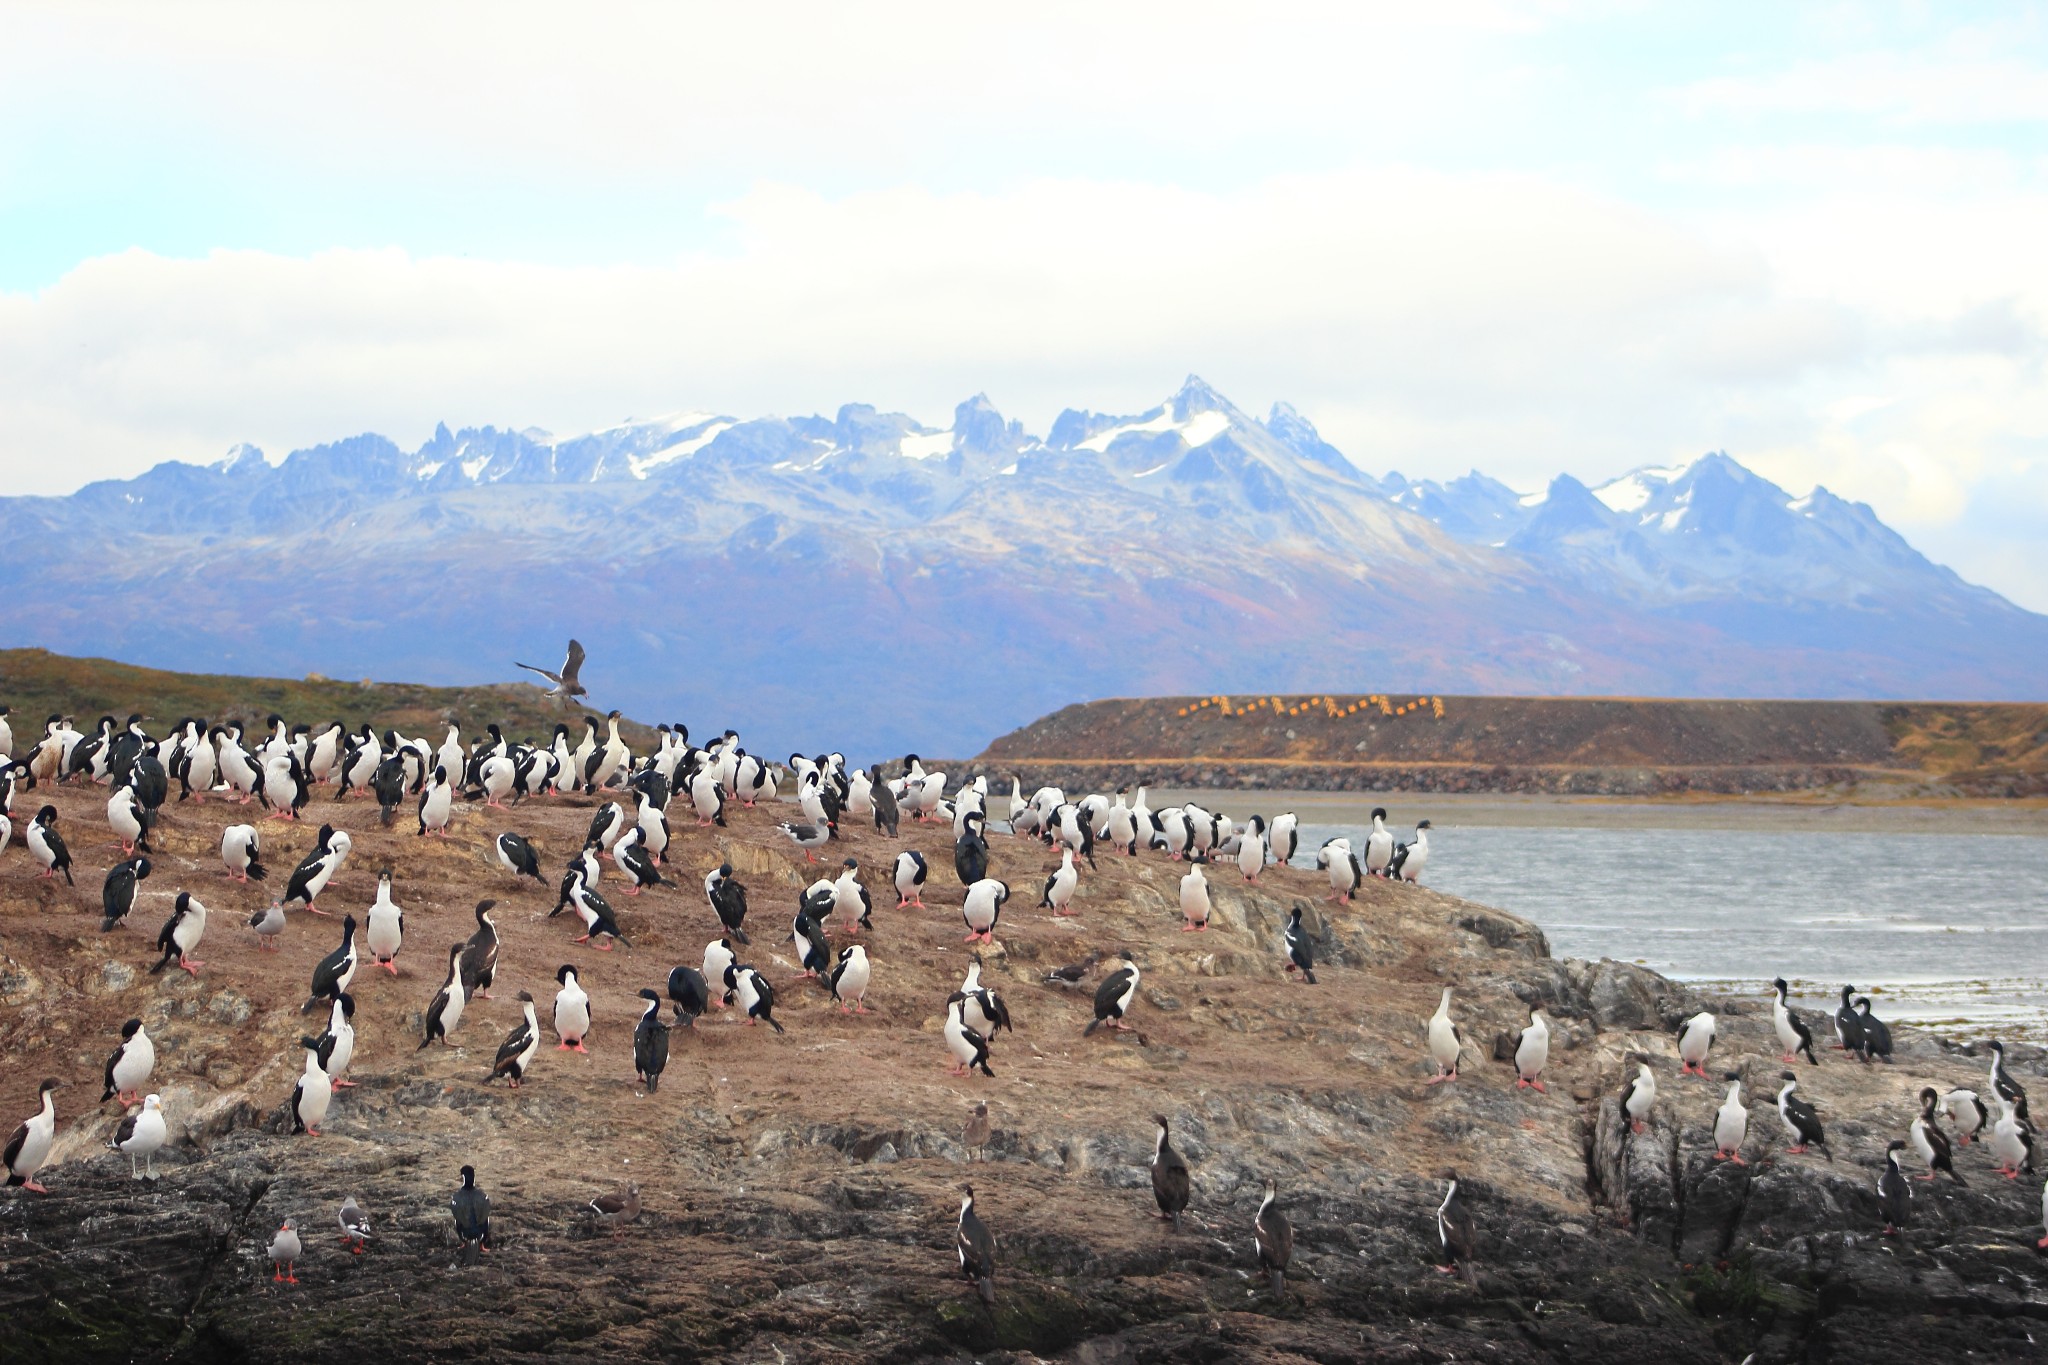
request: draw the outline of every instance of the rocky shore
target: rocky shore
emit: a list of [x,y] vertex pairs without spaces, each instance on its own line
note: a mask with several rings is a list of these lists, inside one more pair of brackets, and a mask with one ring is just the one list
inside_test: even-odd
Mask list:
[[[241,920],[269,895],[227,884],[213,851],[227,815],[212,804],[170,812],[150,893],[127,928],[98,932],[104,793],[57,793],[80,862],[79,888],[30,882],[19,852],[0,862],[0,1113],[11,1129],[45,1074],[65,1079],[50,1194],[0,1193],[0,1301],[18,1360],[312,1361],[385,1359],[1022,1362],[1349,1361],[1654,1362],[2038,1360],[2048,1339],[2048,1259],[2037,1254],[2041,1184],[2000,1180],[1980,1145],[1957,1149],[1967,1186],[1920,1185],[1906,1236],[1883,1238],[1873,1185],[1887,1139],[1905,1134],[1919,1087],[1982,1083],[1983,1058],[1903,1028],[1894,1065],[1866,1067],[1835,1053],[1798,1069],[1836,1154],[1789,1156],[1772,1104],[1780,1070],[1765,998],[1710,1001],[1630,964],[1554,960],[1534,925],[1420,888],[1369,883],[1353,905],[1329,905],[1319,875],[1276,867],[1248,886],[1233,866],[1212,867],[1213,929],[1180,933],[1176,863],[1102,856],[1065,921],[1032,907],[1051,860],[1038,845],[994,836],[994,871],[1014,888],[985,963],[1017,1023],[994,1042],[994,1079],[953,1079],[939,1032],[944,1000],[967,966],[947,829],[905,825],[900,841],[850,827],[828,857],[858,856],[875,899],[873,1016],[840,1016],[780,941],[808,869],[772,826],[784,811],[735,810],[723,831],[678,823],[668,887],[633,899],[608,882],[632,950],[577,947],[549,888],[514,887],[491,860],[490,837],[514,827],[537,841],[552,876],[592,815],[580,799],[461,814],[446,842],[378,828],[374,806],[315,801],[301,830],[264,822],[280,881],[325,819],[352,831],[357,850],[322,904],[337,920],[292,918],[281,954],[259,956]],[[681,1031],[658,1095],[634,1084],[629,1047],[634,991],[699,958],[716,925],[697,884],[725,859],[752,891],[753,960],[778,984],[783,1037],[715,1014]],[[358,1060],[320,1138],[286,1135],[307,978],[388,863],[407,914],[402,977],[358,976]],[[93,1101],[121,1019],[144,1018],[162,1050],[156,1080],[175,1134],[149,1184],[102,1146],[119,1115]],[[598,1017],[587,1057],[545,1047],[518,1093],[483,1081],[524,987],[547,1007],[560,963],[578,964]],[[505,965],[448,1047],[416,1051],[420,1014],[478,897],[497,896]],[[1712,1161],[1711,1119],[1726,1085],[1678,1076],[1671,1027],[1706,1004],[1723,1014],[1710,1071],[1743,1070],[1753,1113],[1745,1167]],[[1047,967],[1128,947],[1145,971],[1132,1034],[1082,1038],[1090,995],[1040,985]],[[156,928],[180,887],[213,908],[200,977],[146,974]],[[967,1181],[998,1242],[997,1303],[987,1311],[954,1273],[951,1225]],[[1297,1241],[1284,1299],[1266,1293],[1251,1250],[1251,1221],[1266,1178],[1277,1180]],[[479,1267],[456,1268],[447,1199],[465,1162],[493,1197],[499,1236]],[[1478,1289],[1441,1273],[1433,1212],[1455,1168],[1480,1230]],[[1178,1234],[1157,1219],[1147,1177],[1157,1112],[1194,1171],[1191,1216]],[[1519,1091],[1499,1054],[1535,1003],[1555,1022],[1548,1094]],[[1447,984],[1470,1048],[1457,1082],[1429,1087],[1422,1024]],[[1661,1097],[1645,1134],[1625,1134],[1614,1099],[1635,1051],[1653,1056]],[[1297,903],[1318,935],[1318,986],[1284,977],[1280,926]],[[930,910],[895,909],[886,865],[907,844],[931,861]],[[306,1230],[298,1287],[273,1283],[263,1248],[286,1215]],[[646,1211],[613,1238],[584,1204],[631,1179]],[[352,1193],[374,1220],[367,1254],[345,1252],[333,1216]],[[970,1151],[961,1127],[976,1100],[990,1104],[994,1134]],[[2048,1070],[2031,1052],[2014,1066],[2029,1087]]]

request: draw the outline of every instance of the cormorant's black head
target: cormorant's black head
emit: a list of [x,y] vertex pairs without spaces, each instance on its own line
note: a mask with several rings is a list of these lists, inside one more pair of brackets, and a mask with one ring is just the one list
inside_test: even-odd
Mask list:
[[577,968],[572,964],[563,964],[555,974],[558,982],[566,985],[570,977],[577,974]]
[[1781,1080],[1796,1082],[1797,1078],[1796,1073],[1789,1071],[1785,1071],[1781,1073]]
[[640,998],[654,1002],[658,1005],[661,998],[658,993],[649,988],[642,988],[637,992]]
[[123,1024],[120,1035],[125,1039],[132,1038],[136,1032],[140,1031],[142,1027],[142,1021],[138,1019],[130,1019]]
[[1907,1145],[1905,1141],[1900,1139],[1894,1139],[1889,1142],[1886,1150],[1888,1154],[1897,1152],[1903,1150]]
[[473,1187],[475,1176],[473,1167],[465,1165],[460,1168],[460,1174],[464,1188]]

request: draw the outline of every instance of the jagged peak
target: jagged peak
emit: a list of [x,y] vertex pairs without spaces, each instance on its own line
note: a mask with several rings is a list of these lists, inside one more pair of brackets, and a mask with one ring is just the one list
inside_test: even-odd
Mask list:
[[240,474],[268,468],[268,462],[262,450],[253,444],[244,442],[232,446],[223,458],[209,466],[213,471],[224,474]]

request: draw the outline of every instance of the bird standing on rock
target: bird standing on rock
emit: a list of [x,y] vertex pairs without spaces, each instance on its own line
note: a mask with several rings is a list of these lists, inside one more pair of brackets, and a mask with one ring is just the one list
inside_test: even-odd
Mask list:
[[1285,970],[1290,977],[1298,970],[1305,985],[1315,985],[1313,937],[1303,923],[1304,906],[1296,905],[1284,930],[1283,944],[1288,960]]
[[994,1238],[976,1210],[974,1193],[972,1185],[962,1185],[963,1195],[956,1227],[956,1251],[962,1276],[974,1285],[984,1305],[994,1306]]
[[319,832],[315,848],[301,861],[288,881],[281,903],[287,909],[299,902],[309,913],[325,916],[327,912],[318,910],[316,901],[340,869],[352,848],[352,838],[344,831],[338,831],[324,825]]
[[116,1098],[124,1107],[140,1097],[141,1087],[147,1083],[153,1072],[156,1060],[156,1049],[140,1019],[130,1019],[122,1026],[121,1035],[123,1040],[110,1055],[105,1071],[105,1090],[100,1103]]
[[969,931],[964,941],[994,943],[994,933],[1003,906],[1010,894],[1008,884],[998,879],[986,878],[970,884],[963,902],[963,920]]
[[392,871],[388,866],[380,871],[376,897],[366,916],[366,944],[376,965],[384,968],[395,978],[398,974],[394,959],[402,946],[404,925],[402,908],[391,900]]
[[333,997],[345,992],[351,983],[359,962],[355,941],[357,922],[351,913],[344,918],[342,945],[317,963],[311,982],[311,994],[301,1009],[301,1014],[306,1013]]
[[661,998],[654,990],[643,988],[638,995],[648,1003],[635,1028],[634,1049],[636,1076],[650,1095],[657,1091],[660,1078],[667,1064],[669,1048],[669,1025],[660,1018]]
[[223,830],[221,842],[221,857],[229,877],[238,882],[263,881],[267,876],[267,869],[260,864],[260,836],[256,827],[248,824],[233,824]]
[[1084,1030],[1084,1037],[1091,1035],[1106,1022],[1117,1031],[1128,1031],[1127,1016],[1135,1000],[1141,975],[1139,967],[1129,952],[1120,953],[1121,965],[1108,976],[1097,989],[1094,1000],[1094,1018]]
[[1190,1200],[1191,1180],[1186,1162],[1171,1144],[1168,1121],[1164,1116],[1154,1115],[1158,1130],[1151,1167],[1151,1180],[1156,1202],[1163,1217],[1170,1221],[1175,1232],[1181,1229],[1182,1215]]
[[1285,1291],[1285,1273],[1291,1258],[1294,1230],[1277,1203],[1277,1183],[1270,1179],[1265,1182],[1265,1193],[1254,1222],[1254,1244],[1259,1263],[1268,1275],[1270,1289],[1276,1298],[1283,1296]]
[[928,875],[928,867],[922,854],[914,850],[904,850],[898,854],[893,867],[893,883],[899,895],[899,908],[912,905],[923,909],[922,890]]
[[537,852],[529,841],[518,833],[507,831],[496,837],[495,846],[500,865],[513,876],[527,876],[544,885]]
[[1706,1078],[1705,1062],[1711,1050],[1716,1030],[1716,1016],[1710,1011],[1702,1011],[1681,1023],[1678,1032],[1677,1047],[1682,1064],[1681,1075],[1693,1074]]
[[294,1220],[288,1217],[273,1236],[267,1253],[275,1267],[273,1282],[297,1285],[294,1268],[296,1260],[302,1253],[301,1240],[295,1228]]
[[62,872],[68,885],[75,885],[69,851],[56,826],[59,813],[53,805],[44,805],[25,831],[24,840],[32,854],[45,870],[37,876],[42,879],[53,879],[58,872]]
[[1208,884],[1200,863],[1195,861],[1179,882],[1179,904],[1183,919],[1182,932],[1207,931],[1211,908]]
[[206,963],[191,956],[204,935],[207,912],[206,907],[187,892],[180,891],[174,903],[173,913],[160,932],[157,944],[163,955],[151,969],[151,974],[159,974],[175,958],[179,967],[195,977]]
[[1548,1059],[1550,1035],[1541,1007],[1531,1009],[1529,1025],[1517,1035],[1513,1058],[1517,1073],[1517,1088],[1532,1088],[1542,1093],[1546,1090],[1540,1078]]
[[1788,1071],[1781,1074],[1784,1084],[1779,1093],[1778,1104],[1781,1120],[1795,1143],[1786,1150],[1792,1154],[1802,1154],[1811,1146],[1819,1146],[1831,1165],[1834,1159],[1825,1137],[1824,1129],[1813,1106],[1794,1094],[1799,1082],[1795,1073]]
[[1903,1140],[1893,1139],[1888,1145],[1885,1156],[1884,1167],[1876,1183],[1880,1208],[1885,1222],[1884,1235],[1889,1236],[1897,1235],[1906,1225],[1910,1216],[1912,1193],[1911,1184],[1900,1169],[1898,1153],[1908,1145]]
[[1473,1220],[1460,1195],[1460,1184],[1455,1171],[1447,1176],[1446,1195],[1435,1216],[1441,1242],[1448,1263],[1434,1267],[1442,1274],[1459,1273],[1473,1289],[1478,1287],[1474,1265],[1476,1254],[1476,1231]]
[[451,1198],[450,1205],[459,1242],[462,1265],[475,1265],[479,1252],[488,1252],[491,1248],[489,1197],[476,1185],[474,1168],[465,1164],[460,1171],[462,1184]]
[[485,899],[478,902],[473,912],[477,927],[462,948],[460,963],[465,997],[490,999],[489,987],[494,983],[500,948],[500,939],[493,915],[495,900]]
[[589,995],[581,986],[577,971],[573,964],[563,964],[555,974],[560,986],[553,1005],[553,1022],[558,1041],[558,1050],[572,1050],[585,1053],[584,1040],[591,1026]]
[[1450,1013],[1453,989],[1447,986],[1443,990],[1438,1008],[1429,1021],[1427,1028],[1427,1040],[1429,1053],[1438,1070],[1426,1083],[1432,1085],[1457,1079],[1459,1059],[1464,1048],[1462,1036]]
[[1939,1171],[1946,1171],[1959,1186],[1967,1184],[1953,1166],[1951,1143],[1936,1121],[1936,1108],[1939,1102],[1939,1093],[1930,1086],[1920,1092],[1921,1111],[1910,1126],[1911,1147],[1927,1169],[1920,1179],[1932,1182]]
[[864,1001],[865,993],[871,978],[871,965],[865,948],[858,943],[841,950],[830,976],[831,995],[844,1013],[871,1014]]
[[1794,1064],[1798,1053],[1803,1051],[1811,1064],[1818,1065],[1818,1058],[1814,1051],[1811,1031],[1797,1011],[1790,1007],[1788,1001],[1789,988],[1784,978],[1780,977],[1774,980],[1772,988],[1775,996],[1773,1007],[1774,1029],[1783,1050],[1782,1062],[1788,1065]]
[[433,998],[423,1015],[424,1035],[418,1049],[423,1050],[438,1039],[446,1043],[449,1036],[458,1025],[469,996],[469,989],[462,977],[461,960],[466,946],[458,942],[450,947],[447,979],[441,989]]
[[1991,1154],[1998,1165],[1999,1173],[2008,1179],[2016,1179],[2021,1174],[2031,1172],[2033,1168],[2034,1136],[2030,1124],[2020,1116],[2011,1099],[2000,1096],[2001,1116],[1993,1128],[1990,1144]]
[[594,1214],[598,1223],[609,1230],[614,1238],[622,1235],[626,1224],[637,1221],[641,1212],[640,1194],[637,1184],[629,1182],[623,1191],[601,1195],[592,1199],[587,1206]]
[[954,1061],[949,1074],[965,1077],[977,1069],[992,1079],[994,1075],[988,1061],[990,1054],[987,1037],[966,1023],[964,1015],[965,996],[957,993],[948,1000],[943,1036]]
[[1732,1072],[1725,1075],[1730,1087],[1723,1104],[1717,1112],[1714,1129],[1716,1148],[1714,1161],[1731,1160],[1738,1165],[1746,1165],[1739,1152],[1746,1138],[1749,1111],[1742,1101],[1742,1079],[1739,1072]]
[[534,999],[529,992],[523,990],[517,995],[523,1006],[523,1020],[509,1032],[498,1050],[487,1081],[506,1076],[512,1089],[519,1089],[539,1047],[540,1039]]
[[291,1132],[295,1134],[302,1132],[315,1137],[320,1136],[318,1125],[324,1120],[332,1098],[331,1080],[320,1064],[320,1041],[309,1036],[302,1036],[301,1043],[305,1056],[303,1072],[293,1091],[290,1104]]
[[[131,1160],[131,1179],[154,1179],[153,1156],[168,1140],[168,1127],[162,1113],[160,1096],[151,1094],[144,1097],[141,1111],[123,1118],[107,1144],[110,1148],[127,1153]],[[138,1155],[144,1159],[146,1169],[138,1173],[135,1162]]]
[[148,857],[138,856],[112,866],[104,878],[102,895],[103,909],[102,932],[109,932],[121,926],[132,911],[138,894],[138,884],[150,875],[153,865]]
[[11,1136],[0,1159],[6,1170],[5,1185],[40,1194],[48,1192],[34,1177],[46,1162],[54,1142],[56,1119],[52,1092],[61,1087],[62,1082],[54,1078],[44,1080],[38,1089],[39,1110],[23,1121]]
[[784,1026],[772,1016],[775,996],[772,986],[764,975],[750,965],[737,965],[733,969],[737,1002],[746,1017],[746,1022],[750,1027],[759,1022],[767,1022],[778,1035],[785,1033]]
[[1620,1111],[1631,1132],[1638,1135],[1644,1132],[1649,1116],[1654,1108],[1657,1092],[1655,1077],[1648,1057],[1641,1054],[1632,1054],[1631,1059],[1637,1063],[1637,1074],[1624,1085],[1620,1100]]
[[351,1195],[346,1197],[339,1211],[338,1220],[344,1244],[355,1255],[363,1254],[371,1234],[370,1218],[360,1207],[355,1197]]

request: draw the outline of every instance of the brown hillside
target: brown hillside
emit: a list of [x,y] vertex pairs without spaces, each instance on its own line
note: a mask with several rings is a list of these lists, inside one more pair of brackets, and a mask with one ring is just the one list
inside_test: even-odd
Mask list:
[[[352,730],[366,722],[380,731],[391,726],[408,735],[435,734],[452,721],[474,736],[489,722],[499,722],[510,736],[544,738],[564,720],[580,733],[582,708],[562,708],[544,700],[544,688],[516,682],[459,687],[434,687],[404,683],[332,680],[315,675],[299,680],[172,672],[93,658],[73,658],[31,648],[0,650],[0,701],[13,709],[9,720],[20,748],[41,734],[44,717],[60,713],[74,716],[81,730],[89,730],[99,715],[142,713],[151,733],[164,734],[180,716],[193,716],[216,722],[239,717],[252,731],[261,729],[265,716],[276,714],[315,725],[338,719]],[[621,731],[632,743],[644,745],[653,735],[648,727],[622,721]]]
[[1070,706],[996,741],[974,762],[977,771],[1025,770],[1030,780],[1073,769],[1078,783],[1144,780],[1157,784],[1496,791],[1544,790],[1631,793],[1781,791],[1867,783],[2004,796],[2048,791],[2048,705],[1344,695],[1325,696],[1116,699]]

